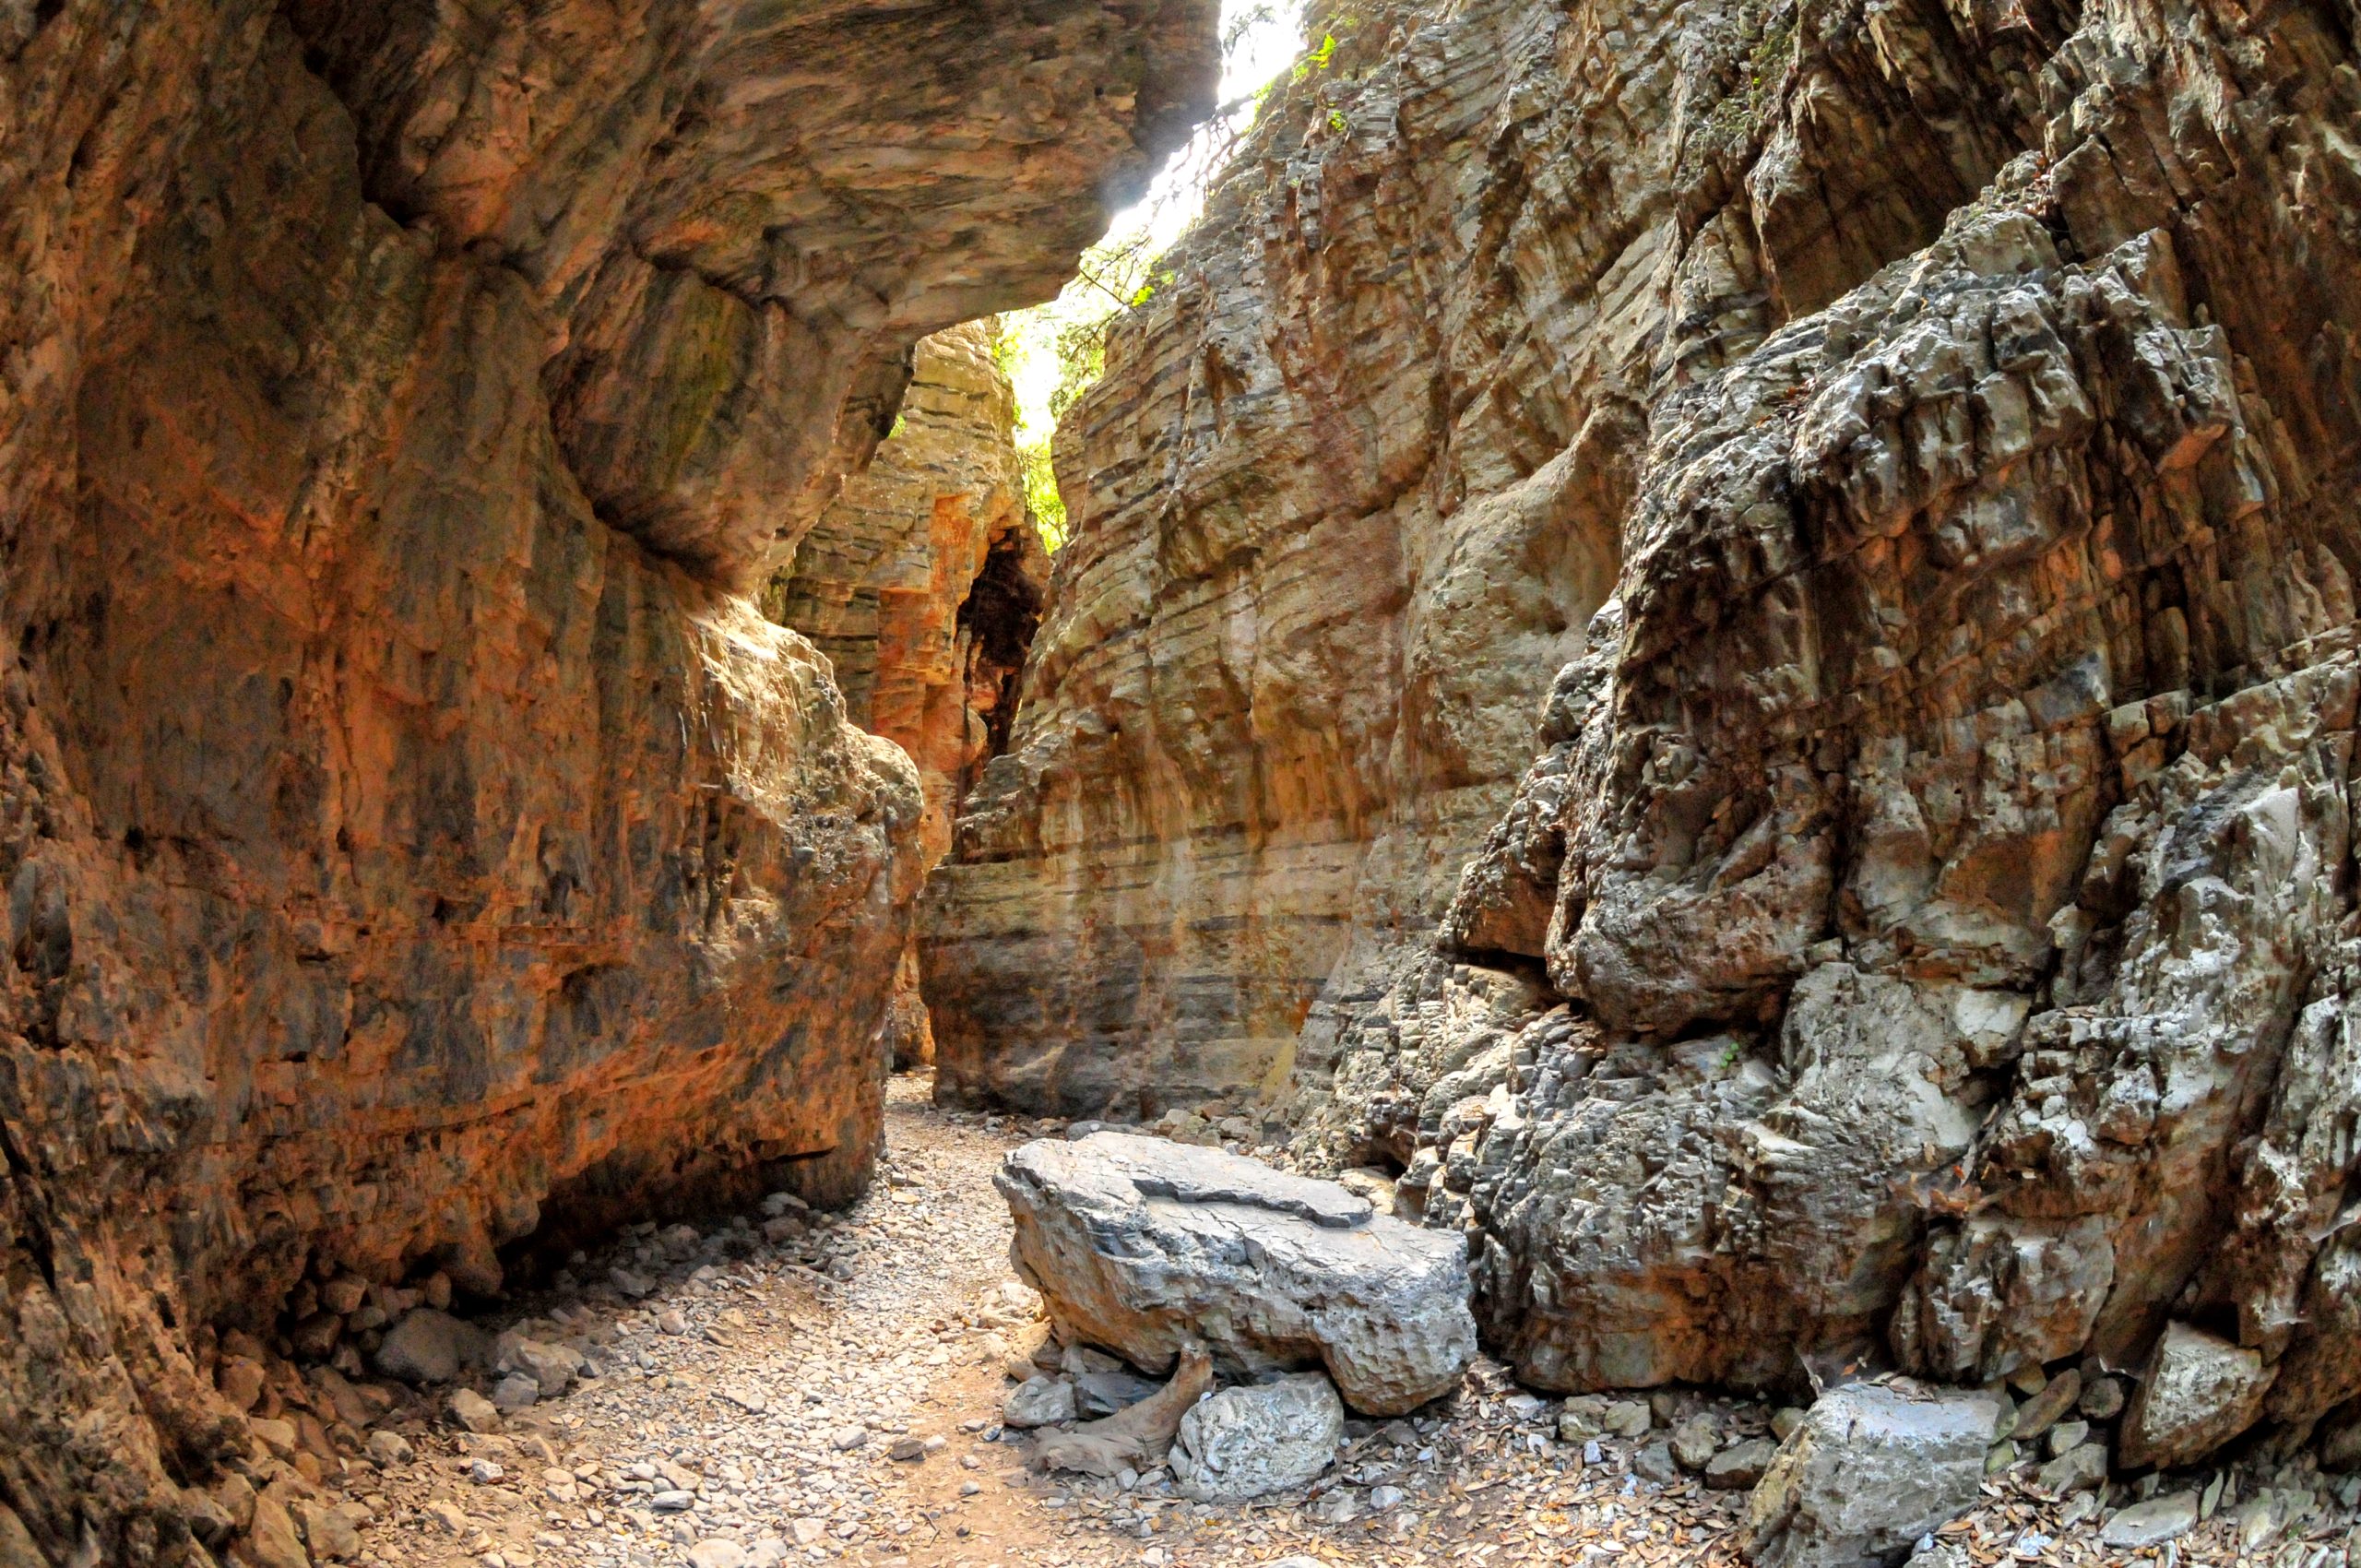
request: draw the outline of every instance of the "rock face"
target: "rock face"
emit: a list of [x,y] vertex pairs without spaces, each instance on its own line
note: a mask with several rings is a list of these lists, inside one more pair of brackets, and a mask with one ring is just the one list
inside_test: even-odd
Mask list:
[[1011,1152],[996,1182],[1015,1219],[1011,1256],[1019,1275],[1041,1293],[1062,1340],[1106,1347],[1143,1368],[1158,1370],[1201,1340],[1222,1370],[1235,1375],[1323,1364],[1352,1407],[1370,1415],[1400,1415],[1454,1387],[1476,1350],[1462,1243],[1373,1213],[1366,1201],[1332,1183],[1288,1175],[1247,1158],[1151,1137],[1100,1132],[1076,1142],[1037,1140]]
[[[862,1182],[877,1138],[883,1018],[921,868],[919,780],[898,750],[851,727],[825,660],[742,598],[889,425],[915,339],[954,321],[1050,293],[1152,159],[1211,98],[1214,6],[1193,0],[777,9],[649,2],[496,7],[65,3],[0,6],[0,883],[11,889],[0,1015],[0,1499],[51,1561],[192,1562],[218,1511],[196,1491],[246,1439],[209,1385],[217,1323],[271,1332],[280,1304],[345,1273],[385,1284],[437,1268],[476,1291],[498,1284],[507,1248],[768,1181],[836,1200]],[[364,1331],[333,1313],[304,1343]]]
[[[1026,506],[1014,439],[1014,392],[994,358],[997,332],[986,320],[954,327],[919,341],[901,413],[865,472],[850,480],[766,584],[762,603],[772,619],[804,634],[829,658],[850,722],[898,744],[917,765],[925,802],[919,838],[922,864],[931,869],[949,849],[954,814],[989,758],[1005,748],[1016,702],[1018,671],[1038,624],[1050,563]],[[884,1028],[897,1065],[915,1065],[932,1059],[932,1041],[913,950],[906,954]]]
[[[953,1090],[1062,1109],[1169,1085],[1275,1083],[1289,1016],[1327,983],[1293,1050],[1306,1152],[1338,1165],[1390,1163],[1411,1211],[1474,1239],[1479,1316],[1526,1380],[1558,1390],[1689,1382],[1774,1384],[1869,1354],[1941,1381],[1981,1382],[2035,1365],[2142,1366],[2171,1317],[2252,1353],[2270,1385],[2249,1415],[2299,1432],[2361,1389],[2361,1235],[2349,1221],[2361,1007],[2351,826],[2361,463],[2361,263],[2352,15],[2318,9],[2261,19],[2220,0],[1991,6],[1958,0],[1558,6],[1480,0],[1448,12],[1379,6],[1280,94],[1168,283],[1118,339],[1066,471],[1079,531],[1057,578],[1008,756],[991,765],[929,897],[931,947],[967,968],[935,1009]],[[1483,799],[1527,732],[1524,777],[1460,879],[1432,953],[1361,965],[1448,876],[1465,837],[1443,802]]]
[[767,614],[804,635],[830,659],[850,721],[901,746],[917,765],[926,801],[921,844],[930,867],[948,850],[955,809],[989,759],[1005,748],[1016,705],[1016,677],[1038,621],[1050,564],[1026,508],[1014,435],[1014,389],[994,359],[996,328],[981,320],[953,327],[919,341],[899,419],[864,472],[850,480],[772,577],[762,598]]
[[1993,1396],[1980,1393],[1932,1394],[1864,1383],[1834,1390],[1816,1402],[1801,1425],[1786,1439],[1751,1494],[1740,1544],[1749,1561],[1766,1568],[1865,1568],[1886,1561],[1976,1503],[2000,1407]]

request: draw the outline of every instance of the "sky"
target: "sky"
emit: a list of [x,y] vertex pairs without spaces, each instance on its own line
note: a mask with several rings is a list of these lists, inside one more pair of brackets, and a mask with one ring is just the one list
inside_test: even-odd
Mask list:
[[[1242,131],[1252,116],[1252,94],[1289,65],[1301,47],[1299,0],[1223,0],[1221,25],[1228,47],[1218,93],[1219,102],[1243,101],[1229,122],[1233,131]],[[1145,231],[1153,252],[1169,247],[1200,211],[1208,184],[1218,170],[1212,161],[1214,148],[1229,141],[1203,131],[1158,173],[1142,200],[1114,216],[1108,233],[1110,239]],[[1059,377],[1054,355],[1026,341],[1037,334],[1019,333],[1013,377],[1017,394],[1020,445],[1045,438],[1052,425],[1048,402]],[[1076,291],[1091,287],[1076,280],[1060,301],[1036,309],[1053,314]]]

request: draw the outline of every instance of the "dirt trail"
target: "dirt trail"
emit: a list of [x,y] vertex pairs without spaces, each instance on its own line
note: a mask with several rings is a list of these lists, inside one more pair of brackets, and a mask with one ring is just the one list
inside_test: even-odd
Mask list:
[[[763,1237],[760,1214],[697,1233],[641,1229],[614,1256],[579,1260],[575,1272],[601,1283],[516,1305],[593,1352],[604,1373],[478,1434],[421,1406],[397,1424],[415,1453],[379,1470],[354,1461],[341,1487],[375,1515],[361,1534],[362,1560],[406,1565],[758,1568],[779,1562],[1008,1568],[1270,1563],[1299,1554],[1333,1565],[1726,1563],[1745,1493],[1708,1491],[1693,1477],[1658,1487],[1631,1474],[1638,1443],[1556,1441],[1555,1404],[1516,1390],[1493,1364],[1480,1363],[1447,1410],[1412,1421],[1353,1423],[1351,1443],[1318,1487],[1240,1508],[1180,1502],[1158,1471],[1128,1494],[1112,1483],[1029,1475],[1018,1443],[996,1441],[1009,1343],[1033,1305],[1007,1265],[1008,1219],[991,1176],[1025,1132],[932,1109],[924,1078],[903,1077],[892,1085],[886,1170],[867,1200],[787,1245]],[[1980,1562],[2010,1560],[2028,1530],[2042,1538],[2030,1561],[2104,1562],[2094,1543],[2026,1506],[1999,1499],[1953,1535]],[[1762,1423],[1765,1409],[1686,1396],[1661,1396],[1655,1442],[1670,1419],[1706,1410],[1742,1430]],[[655,1286],[635,1303],[606,1283],[617,1263]]]

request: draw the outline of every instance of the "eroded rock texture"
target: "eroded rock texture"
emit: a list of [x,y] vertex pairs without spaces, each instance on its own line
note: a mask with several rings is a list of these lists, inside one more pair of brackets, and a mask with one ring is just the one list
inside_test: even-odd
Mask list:
[[851,727],[824,659],[736,593],[801,533],[891,420],[915,339],[955,320],[1050,293],[1120,196],[1211,95],[1213,6],[1192,0],[959,5],[686,6],[96,5],[0,6],[0,878],[10,893],[0,1014],[0,1532],[58,1562],[210,1562],[242,1523],[201,1493],[229,1463],[269,1468],[209,1385],[216,1324],[274,1333],[277,1308],[307,1270],[389,1281],[433,1268],[490,1289],[508,1244],[719,1195],[758,1174],[827,1200],[861,1182],[876,1139],[882,1020],[920,870],[920,780],[898,750]]
[[[948,852],[955,813],[990,757],[1005,748],[1016,705],[1018,674],[1039,618],[1050,560],[1027,511],[1014,441],[1014,391],[995,360],[996,327],[984,320],[949,328],[919,342],[900,414],[866,470],[850,481],[771,576],[762,597],[766,614],[808,636],[831,663],[851,722],[900,746],[917,766],[924,802],[919,835],[920,863],[930,869]],[[896,1064],[910,1066],[932,1060],[933,1048],[914,947],[905,953],[884,1029]]]
[[1005,747],[1016,707],[1018,672],[1038,621],[1050,563],[1026,507],[1014,439],[1014,392],[994,358],[995,328],[976,321],[931,336],[918,345],[898,422],[864,472],[851,480],[774,575],[764,595],[765,611],[828,655],[851,722],[899,744],[918,766],[926,802],[922,844],[930,867],[948,850],[955,809],[991,756]]
[[[1487,1331],[1540,1386],[1785,1382],[1867,1360],[1964,1383],[2083,1358],[2153,1375],[2168,1323],[2252,1354],[2236,1400],[2207,1405],[2202,1440],[2142,1431],[2142,1452],[2187,1459],[2260,1420],[2294,1434],[2361,1391],[2355,1233],[2356,956],[2351,832],[2361,246],[2351,9],[2171,0],[2086,7],[1878,0],[1722,6],[1472,4],[1367,22],[1291,91],[1089,405],[1073,572],[1060,575],[1011,756],[993,766],[963,836],[941,942],[984,977],[1039,930],[1094,956],[1080,971],[944,1000],[937,1028],[979,1043],[967,1082],[1032,1103],[1074,1102],[1181,1063],[1236,1086],[1264,1059],[1197,1050],[1132,979],[1133,954],[1213,954],[1177,995],[1228,1021],[1278,973],[1308,995],[1321,965],[1274,965],[1250,938],[1284,911],[1149,931],[1133,887],[1216,864],[1197,821],[1106,802],[1226,799],[1246,863],[1272,864],[1283,823],[1379,820],[1358,764],[1375,744],[1397,779],[1471,755],[1430,713],[1537,716],[1537,752],[1442,919],[1439,957],[1405,956],[1382,989],[1339,970],[1297,1065],[1311,1147],[1335,1161],[1392,1160],[1428,1222],[1468,1232]],[[1325,644],[1195,607],[1242,578],[1277,603],[1281,567],[1328,602],[1368,594]],[[1394,563],[1457,560],[1482,517],[1530,517],[1529,531],[1442,617]],[[1323,909],[1377,931],[1432,882],[1374,849]],[[1307,546],[1372,500],[1429,506],[1417,528]],[[1584,624],[1598,561],[1619,561],[1611,597]]]

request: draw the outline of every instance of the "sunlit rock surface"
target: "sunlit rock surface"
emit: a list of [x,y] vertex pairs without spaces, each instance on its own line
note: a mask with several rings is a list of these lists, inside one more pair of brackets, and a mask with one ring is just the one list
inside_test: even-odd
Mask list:
[[1338,45],[1282,89],[1159,291],[1121,335],[1063,467],[1079,531],[1058,574],[1008,755],[987,770],[926,916],[949,1092],[1047,1110],[1287,1087],[1311,1160],[1394,1166],[1406,1206],[1474,1246],[1480,1318],[1525,1379],[1549,1389],[1705,1382],[1799,1386],[1807,1370],[1882,1363],[1968,1384],[2041,1365],[2142,1369],[2171,1324],[2251,1354],[2201,1431],[2142,1432],[2145,1452],[2194,1459],[2257,1420],[2295,1436],[2361,1391],[2355,1229],[2356,946],[2351,830],[2361,248],[2352,13],[2151,0],[2123,6],[1473,4],[1324,16]]

